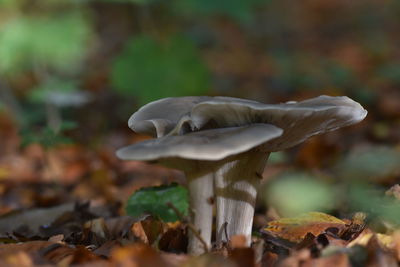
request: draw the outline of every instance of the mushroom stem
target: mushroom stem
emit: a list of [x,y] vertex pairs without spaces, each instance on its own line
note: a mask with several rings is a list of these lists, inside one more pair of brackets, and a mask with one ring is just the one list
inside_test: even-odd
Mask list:
[[262,172],[266,164],[269,154],[270,153],[260,152],[256,150],[252,150],[236,156],[220,167],[216,173],[215,186],[216,201],[217,207],[216,230],[217,230],[216,237],[217,245],[228,242],[231,237],[235,235],[244,235],[246,238],[246,245],[250,247],[251,241],[251,235],[255,205],[258,187],[262,178]]
[[212,224],[213,216],[214,180],[214,173],[209,173],[197,176],[192,173],[186,173],[188,180],[189,202],[190,207],[189,211],[190,215],[190,221],[198,232],[201,238],[189,229],[189,237],[188,252],[194,255],[198,255],[206,252],[210,249],[211,245]]

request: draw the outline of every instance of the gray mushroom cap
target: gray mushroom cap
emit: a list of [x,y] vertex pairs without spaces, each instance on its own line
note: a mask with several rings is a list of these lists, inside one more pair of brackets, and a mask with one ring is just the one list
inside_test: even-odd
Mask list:
[[182,135],[176,135],[166,136],[155,139],[148,140],[122,148],[117,151],[117,155],[120,159],[129,160],[136,160],[151,161],[163,159],[165,161],[178,158],[182,159],[215,161],[223,159],[229,156],[238,154],[247,151],[279,136],[283,133],[282,129],[272,125],[258,123],[245,126],[231,127],[205,130]]
[[134,130],[140,133],[148,134],[160,137],[124,148],[118,151],[117,155],[123,159],[152,161],[162,158],[177,158],[215,161],[231,155],[246,151],[257,146],[263,151],[270,152],[286,149],[296,145],[314,135],[332,130],[359,122],[365,118],[367,111],[358,103],[345,96],[340,97],[322,96],[299,102],[290,102],[279,104],[265,104],[250,100],[227,97],[190,97],[168,98],[149,103],[133,114],[129,121],[129,126]]
[[283,134],[279,137],[263,145],[262,149],[266,151],[277,151],[292,147],[302,142],[313,135],[335,130],[335,129],[357,123],[365,118],[367,111],[358,103],[345,96],[338,97],[324,96],[321,96],[304,101],[298,102],[289,102],[281,104],[270,105],[257,102],[242,101],[241,99],[232,99],[228,100],[220,99],[214,99],[202,102],[194,106],[191,111],[190,115],[192,123],[195,127],[200,129],[212,121],[215,127],[229,127],[254,123],[263,123],[272,124],[284,130]]

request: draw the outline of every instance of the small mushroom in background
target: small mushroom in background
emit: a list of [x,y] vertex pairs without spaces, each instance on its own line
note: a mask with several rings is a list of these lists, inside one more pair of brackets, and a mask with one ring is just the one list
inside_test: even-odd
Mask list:
[[347,97],[322,96],[300,102],[290,102],[282,104],[270,105],[248,100],[228,97],[186,97],[161,99],[146,105],[133,114],[129,121],[129,126],[137,132],[159,137],[155,139],[145,141],[117,150],[117,156],[122,159],[157,162],[167,166],[183,170],[187,176],[190,204],[191,223],[200,231],[201,241],[193,233],[189,234],[189,252],[193,254],[201,254],[211,247],[212,221],[212,212],[213,206],[209,199],[216,197],[216,240],[217,246],[229,240],[231,236],[240,234],[246,237],[247,245],[250,245],[255,202],[261,175],[270,153],[297,145],[311,136],[356,123],[364,119],[367,113],[361,105]]

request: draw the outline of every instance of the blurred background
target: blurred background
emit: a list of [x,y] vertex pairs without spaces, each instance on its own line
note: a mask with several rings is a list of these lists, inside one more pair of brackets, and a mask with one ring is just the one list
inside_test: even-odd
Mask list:
[[265,184],[261,191],[256,226],[261,227],[268,218],[268,206],[281,216],[290,216],[308,210],[329,212],[338,216],[345,216],[355,211],[367,211],[372,219],[381,218],[396,223],[400,223],[399,188],[391,187],[400,181],[400,9],[400,2],[396,0],[307,0],[301,1],[279,0],[175,0],[171,1],[155,0],[0,0],[0,215],[19,208],[47,207],[78,200],[90,200],[94,203],[114,205],[116,214],[124,213],[124,204],[132,192],[144,186],[164,184],[174,181],[185,183],[180,172],[136,162],[120,162],[113,154],[117,148],[142,139],[127,128],[127,120],[134,111],[147,102],[169,96],[200,95],[222,95],[246,98],[268,103],[305,99],[323,94],[348,96],[361,103],[369,112],[368,117],[360,124],[316,137],[293,149],[273,154],[264,174]]

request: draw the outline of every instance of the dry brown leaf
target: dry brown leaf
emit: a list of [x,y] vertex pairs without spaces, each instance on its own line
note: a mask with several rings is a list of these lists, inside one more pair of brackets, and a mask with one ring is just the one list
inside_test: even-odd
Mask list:
[[253,249],[251,248],[241,247],[243,248],[236,248],[229,251],[228,258],[230,259],[238,265],[236,266],[242,266],[251,267],[255,266],[255,253]]
[[397,231],[392,234],[392,241],[391,248],[394,250],[397,261],[399,261],[400,263],[400,231]]
[[144,219],[144,220],[137,222],[132,225],[131,229],[134,235],[135,236],[140,239],[143,243],[152,245],[156,240],[160,238],[161,235],[164,231],[164,226],[162,222],[150,216],[149,216]]
[[307,261],[300,266],[304,267],[350,267],[351,265],[347,255],[343,253],[338,253],[333,255],[316,259],[311,259]]
[[118,248],[112,251],[111,256],[111,261],[120,266],[127,266],[131,267],[142,266],[158,266],[167,267],[172,265],[167,262],[161,257],[159,253],[149,246],[144,244],[135,244],[129,246]]
[[269,252],[271,251],[266,251],[263,256],[261,260],[261,263],[262,267],[266,267],[275,266],[275,265],[278,260],[279,256],[275,253]]
[[379,267],[384,266],[393,267],[397,267],[398,265],[395,257],[391,251],[383,247],[379,241],[376,235],[373,235],[368,242],[366,246],[368,255],[366,266],[371,267]]
[[147,237],[146,233],[143,228],[143,224],[142,226],[141,222],[136,222],[131,226],[131,230],[134,236],[136,237],[144,243],[147,244],[149,244],[149,241]]
[[239,266],[229,259],[227,259],[221,255],[208,253],[209,254],[204,254],[200,256],[190,258],[190,259],[180,266],[183,267],[237,267]]
[[121,247],[121,242],[120,242],[116,240],[108,240],[98,248],[93,251],[96,255],[103,256],[109,258],[111,254],[112,250],[114,250]]
[[295,251],[288,257],[281,261],[277,264],[277,267],[291,267],[300,266],[300,263],[304,262],[310,259],[311,257],[311,252],[307,249],[301,249],[303,250]]
[[[158,243],[159,250],[160,249],[164,251],[180,253],[181,252],[186,252],[187,245],[188,243],[188,239],[186,230],[184,226],[180,224],[179,224],[168,228],[166,232],[162,235]],[[170,225],[172,224],[167,224]]]
[[49,242],[54,242],[59,243],[63,241],[64,237],[64,235],[62,234],[57,235],[53,236],[48,239]]
[[47,247],[55,244],[60,245],[57,243],[46,241],[29,241],[31,242],[27,242],[15,244],[0,244],[0,258],[2,258],[8,255],[16,253],[22,251],[29,253],[38,251]]
[[102,244],[103,243],[110,238],[110,234],[104,219],[103,217],[86,222],[84,226],[88,231],[92,232],[93,235],[96,240],[92,240],[92,243],[96,245],[98,244]]
[[393,236],[384,234],[376,233],[375,233],[371,231],[366,231],[366,232],[362,234],[358,237],[348,244],[348,247],[352,247],[356,245],[365,246],[367,246],[370,241],[372,238],[376,238],[377,241],[382,247],[389,248],[392,246],[393,242]]
[[39,209],[34,209],[18,212],[3,216],[0,219],[0,233],[11,233],[21,226],[28,226],[32,231],[37,232],[39,227],[43,225],[48,225],[52,223],[57,218],[66,212],[70,212],[74,210],[74,204],[64,204],[56,207]]
[[385,192],[385,195],[394,197],[395,199],[400,200],[400,185],[398,184],[394,184],[396,185],[393,185],[390,189]]
[[230,247],[234,249],[237,248],[242,248],[247,247],[246,243],[246,237],[243,235],[235,235],[233,236],[232,236],[229,242]]
[[25,252],[20,251],[20,252],[13,254],[8,255],[2,260],[0,260],[0,266],[5,267],[33,267],[34,265],[32,258]]

